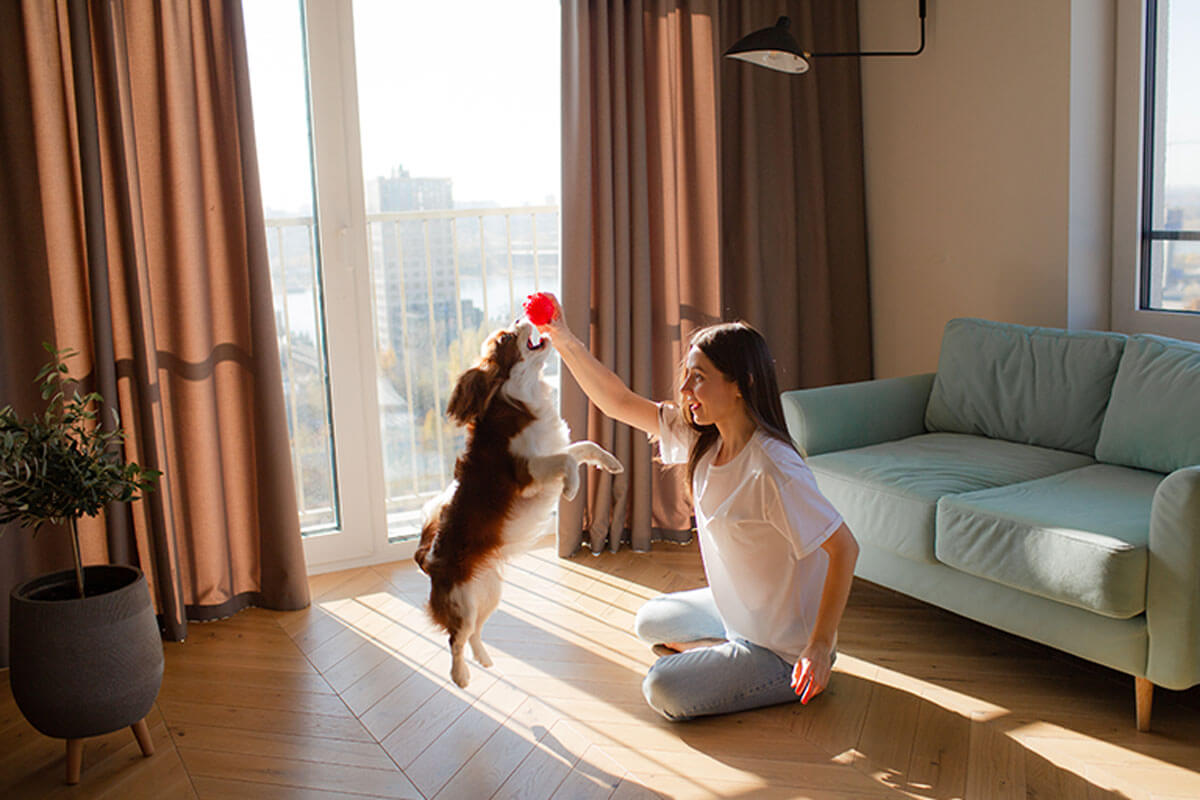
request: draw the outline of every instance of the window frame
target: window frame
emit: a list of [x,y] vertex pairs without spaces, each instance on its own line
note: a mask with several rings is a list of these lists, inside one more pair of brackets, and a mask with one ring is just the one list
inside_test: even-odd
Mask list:
[[[1145,184],[1153,184],[1155,177],[1155,167],[1157,155],[1158,92],[1159,62],[1158,42],[1160,26],[1158,16],[1159,0],[1145,0],[1145,30],[1143,78],[1144,82],[1143,141],[1143,160],[1142,173]],[[1154,224],[1154,193],[1143,185],[1142,196],[1141,244],[1139,262],[1139,306],[1141,310],[1194,315],[1200,315],[1200,311],[1180,309],[1164,309],[1153,304],[1152,260],[1155,243],[1175,241],[1200,241],[1200,230],[1155,229]]]
[[318,533],[305,537],[304,546],[309,575],[410,558],[419,543],[413,540],[389,541],[386,508],[382,450],[377,428],[379,413],[376,380],[376,357],[373,331],[361,321],[373,317],[371,278],[366,230],[365,197],[360,138],[352,4],[346,0],[302,0],[309,90],[314,180],[314,202],[327,347],[331,410],[341,528],[330,533]]
[[1147,66],[1150,0],[1116,4],[1116,32],[1114,73],[1112,257],[1111,266],[1112,282],[1110,316],[1112,330],[1127,333],[1149,333],[1200,342],[1200,314],[1188,311],[1154,309],[1143,306],[1143,281],[1149,282],[1148,270],[1143,278],[1143,250],[1144,200],[1150,189],[1145,182],[1150,173],[1146,161]]

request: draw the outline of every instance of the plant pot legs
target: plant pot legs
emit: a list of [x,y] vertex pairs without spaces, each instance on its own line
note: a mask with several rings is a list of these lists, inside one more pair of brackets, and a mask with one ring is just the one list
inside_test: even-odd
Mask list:
[[[80,780],[84,742],[84,738],[66,739],[66,784],[75,786]],[[144,718],[130,727],[145,758],[154,755],[154,746],[147,722],[148,718]]]
[[81,770],[84,741],[83,739],[68,739],[66,742],[66,783],[69,785],[75,785],[79,783]]
[[148,757],[154,754],[154,748],[153,743],[146,719],[145,718],[134,724],[131,728],[142,752],[143,756]]

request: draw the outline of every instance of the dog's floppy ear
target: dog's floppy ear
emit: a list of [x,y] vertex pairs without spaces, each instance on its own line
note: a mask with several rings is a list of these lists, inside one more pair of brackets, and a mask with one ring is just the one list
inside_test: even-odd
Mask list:
[[470,368],[460,376],[451,394],[447,408],[447,414],[459,424],[469,424],[481,418],[486,411],[498,387],[494,370],[484,366]]

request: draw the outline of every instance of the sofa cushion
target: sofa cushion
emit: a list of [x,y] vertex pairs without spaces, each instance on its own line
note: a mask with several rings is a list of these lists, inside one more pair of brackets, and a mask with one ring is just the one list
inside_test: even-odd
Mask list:
[[937,371],[926,410],[925,422],[927,430],[979,434],[990,437],[1093,455],[1126,338],[1123,334],[1041,328],[972,319],[954,319],[947,323],[943,336]]
[[1167,473],[1183,467],[1200,464],[1200,344],[1154,336],[1138,334],[1130,337],[1121,360],[1096,449],[1096,459],[1106,462]]
[[808,461],[821,490],[842,514],[853,533],[877,547],[916,561],[937,563],[934,551],[936,505],[939,497],[1032,480],[1093,463],[1088,456],[964,434],[936,433],[810,457]]
[[936,553],[938,560],[960,570],[1016,589],[1115,618],[1130,618],[1145,610],[1148,535],[1151,504],[1162,474],[1103,464],[1097,464],[1033,481],[941,498],[937,512]]

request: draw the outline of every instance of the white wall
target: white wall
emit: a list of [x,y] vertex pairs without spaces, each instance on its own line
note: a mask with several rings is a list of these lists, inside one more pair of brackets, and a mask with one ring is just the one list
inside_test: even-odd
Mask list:
[[[934,370],[944,322],[959,315],[1058,327],[1108,328],[1111,291],[1112,143],[1115,0],[928,0],[927,51],[919,57],[862,59],[865,161],[875,374],[884,377]],[[859,0],[862,49],[912,49],[918,37],[917,0]]]

